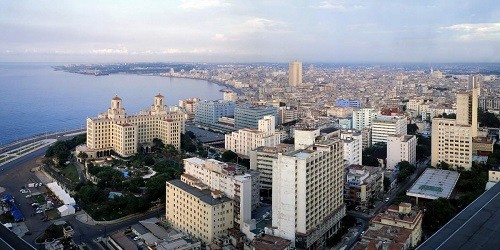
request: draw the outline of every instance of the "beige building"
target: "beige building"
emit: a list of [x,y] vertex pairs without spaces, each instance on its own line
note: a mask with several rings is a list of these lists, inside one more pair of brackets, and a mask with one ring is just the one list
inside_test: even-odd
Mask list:
[[419,98],[412,98],[411,100],[410,98],[407,104],[407,108],[408,110],[412,110],[416,112],[418,114],[420,114],[421,110],[421,105],[425,104],[424,103],[424,100]]
[[[439,162],[445,162],[455,169],[462,168],[468,171],[472,166],[473,144],[473,138],[478,136],[478,129],[477,114],[478,104],[477,100],[479,91],[476,87],[472,92],[466,93],[461,93],[457,94],[456,111],[456,119],[436,118],[432,119],[432,145],[431,162],[432,166],[436,166]],[[477,147],[481,146],[479,143]]]
[[238,96],[236,92],[230,91],[224,91],[223,94],[223,100],[227,101],[236,102],[237,102],[238,98]]
[[272,208],[272,227],[266,227],[266,234],[270,234],[290,240],[293,247],[301,249],[321,249],[325,247],[326,240],[338,231],[340,225],[340,221],[345,215],[345,207],[343,199],[344,175],[343,150],[342,140],[319,137],[314,143],[308,147],[283,154],[279,154],[277,159],[273,161]]
[[378,214],[370,221],[370,229],[376,229],[385,226],[396,228],[402,228],[407,229],[411,231],[410,238],[410,247],[416,247],[420,241],[422,237],[422,225],[423,213],[420,209],[411,207],[413,206],[409,203],[400,203],[399,206],[395,205],[391,205],[386,211]]
[[[273,160],[277,159],[279,153],[287,153],[293,149],[293,144],[280,144],[274,147],[266,147],[262,146],[254,149],[250,152],[250,169],[257,170],[260,174],[260,190],[271,190],[272,186],[272,182]],[[270,195],[270,193],[267,194]]]
[[237,131],[225,135],[225,149],[230,150],[238,154],[249,156],[251,150],[261,146],[272,147],[278,145],[281,141],[281,135],[275,131],[275,117],[271,115],[262,117],[264,118],[258,121],[258,130],[247,128],[241,129]]
[[407,118],[404,116],[379,116],[372,121],[372,125],[371,142],[372,145],[376,143],[387,143],[387,137],[390,135],[407,135]]
[[394,169],[399,162],[404,161],[408,161],[412,165],[416,166],[416,153],[417,139],[415,135],[389,135],[387,138],[387,162],[386,169]]
[[300,86],[302,83],[302,63],[298,61],[294,61],[289,64],[289,86],[296,87]]
[[163,96],[159,94],[154,97],[154,101],[150,110],[140,112],[138,115],[127,116],[122,105],[122,99],[117,96],[112,98],[111,105],[107,112],[99,114],[96,118],[87,118],[87,147],[80,147],[88,154],[89,158],[98,158],[110,155],[112,150],[122,157],[127,157],[136,153],[140,144],[152,142],[154,138],[159,138],[166,144],[170,144],[179,150],[180,146],[180,136],[184,129],[184,114],[181,112],[168,112]]
[[368,206],[370,199],[376,197],[383,192],[384,185],[383,184],[384,177],[384,173],[382,169],[378,167],[374,167],[358,165],[351,165],[346,168],[346,179],[345,183],[344,196],[346,200],[354,204],[363,206],[364,207]]
[[234,205],[232,200],[224,196],[222,192],[217,190],[211,191],[205,184],[197,183],[192,186],[181,180],[173,180],[166,183],[166,219],[174,228],[187,233],[199,239],[208,244],[212,243],[216,237],[227,234],[227,230],[233,227],[234,214],[233,213]]

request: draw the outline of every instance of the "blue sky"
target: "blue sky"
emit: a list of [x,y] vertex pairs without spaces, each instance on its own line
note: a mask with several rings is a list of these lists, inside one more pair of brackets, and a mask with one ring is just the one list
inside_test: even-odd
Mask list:
[[496,1],[423,0],[415,1],[401,0],[355,1],[280,1],[276,0],[258,1],[193,0],[177,1],[126,1],[46,1],[0,0],[0,61],[97,62],[185,61],[190,62],[285,62],[295,60],[312,62],[500,62],[500,4]]

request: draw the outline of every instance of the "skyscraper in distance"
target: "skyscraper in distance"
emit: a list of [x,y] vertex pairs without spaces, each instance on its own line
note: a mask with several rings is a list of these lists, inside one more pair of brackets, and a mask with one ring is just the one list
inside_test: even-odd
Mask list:
[[302,83],[302,62],[296,61],[294,61],[289,64],[289,86],[296,87],[301,85]]

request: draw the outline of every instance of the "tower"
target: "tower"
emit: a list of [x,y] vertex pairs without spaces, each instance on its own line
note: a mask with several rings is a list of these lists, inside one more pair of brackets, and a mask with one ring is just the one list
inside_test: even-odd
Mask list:
[[302,83],[302,63],[298,61],[294,61],[289,64],[289,86],[296,87],[301,85]]
[[123,108],[121,103],[122,99],[116,95],[116,96],[112,98],[110,107],[108,110],[108,118],[112,119],[116,119],[125,118],[125,109]]
[[154,98],[154,101],[152,106],[151,107],[151,114],[154,115],[162,115],[167,114],[167,106],[165,105],[164,98],[159,92]]

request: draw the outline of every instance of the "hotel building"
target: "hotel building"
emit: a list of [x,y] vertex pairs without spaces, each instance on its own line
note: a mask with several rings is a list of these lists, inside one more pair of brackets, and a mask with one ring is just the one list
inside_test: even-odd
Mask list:
[[180,136],[184,129],[185,115],[181,112],[168,112],[163,96],[159,94],[154,97],[153,104],[149,110],[142,111],[136,115],[126,115],[124,107],[122,105],[122,99],[117,96],[112,98],[111,105],[107,112],[102,113],[94,118],[87,118],[87,142],[86,147],[78,147],[77,150],[88,154],[89,158],[97,158],[111,155],[112,150],[122,157],[127,157],[137,153],[138,147],[143,143],[147,144],[152,142],[154,138],[161,139],[164,144],[172,144],[176,149],[180,149]]
[[277,159],[273,161],[272,184],[272,227],[267,227],[265,231],[269,234],[291,240],[293,247],[303,249],[320,249],[325,247],[326,240],[337,232],[340,226],[340,221],[345,215],[345,207],[343,199],[344,175],[343,144],[342,140],[324,138],[320,136],[313,144],[306,148],[283,154],[279,154]]

